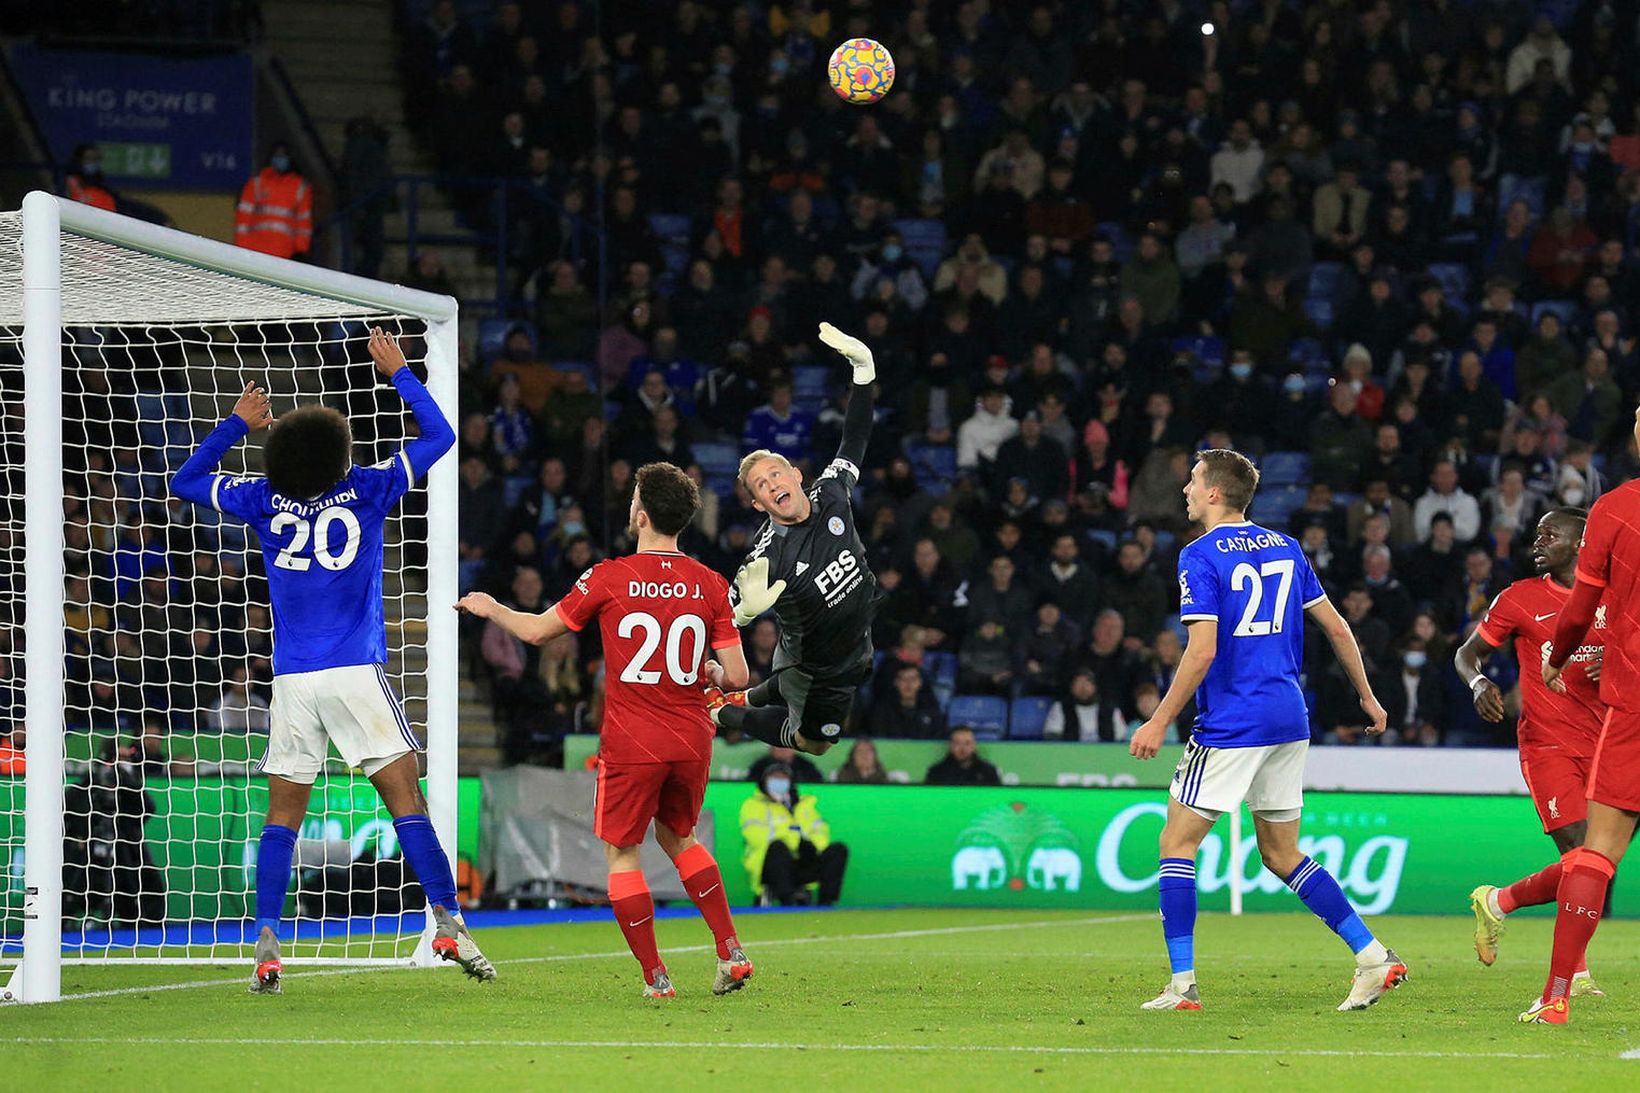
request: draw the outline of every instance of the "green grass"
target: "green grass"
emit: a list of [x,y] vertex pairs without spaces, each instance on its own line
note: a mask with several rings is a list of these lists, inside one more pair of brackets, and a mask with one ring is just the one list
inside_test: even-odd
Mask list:
[[[697,919],[663,919],[658,932],[681,997],[667,1004],[640,999],[641,980],[612,923],[488,929],[478,936],[502,972],[495,985],[472,984],[449,971],[383,970],[341,973],[291,969],[283,997],[254,997],[244,992],[245,967],[64,968],[64,994],[137,987],[133,993],[0,1010],[0,1068],[6,1088],[25,1090],[267,1088],[347,1089],[684,1088],[906,1089],[1167,1088],[1211,1089],[1334,1088],[1617,1088],[1640,1078],[1640,1062],[1618,1058],[1640,1044],[1640,924],[1615,920],[1602,928],[1589,957],[1609,999],[1578,1002],[1567,1029],[1519,1026],[1514,1016],[1541,986],[1552,924],[1544,919],[1512,922],[1498,966],[1482,969],[1472,956],[1469,918],[1387,917],[1372,924],[1411,966],[1411,981],[1365,1014],[1334,1013],[1347,988],[1351,963],[1341,943],[1308,915],[1203,916],[1198,941],[1203,1013],[1141,1013],[1135,1008],[1166,981],[1166,963],[1156,916],[974,911],[851,911],[742,917],[743,939],[759,970],[746,991],[721,999],[708,992],[714,962]],[[202,981],[210,986],[141,990]]]

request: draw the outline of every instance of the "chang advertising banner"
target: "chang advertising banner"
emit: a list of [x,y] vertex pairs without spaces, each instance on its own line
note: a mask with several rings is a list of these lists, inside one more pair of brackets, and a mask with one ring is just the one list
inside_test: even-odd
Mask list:
[[57,163],[68,163],[76,144],[97,143],[104,152],[104,171],[115,184],[138,184],[176,188],[237,190],[255,168],[252,59],[244,53],[190,57],[164,57],[132,53],[47,49],[24,43],[14,46],[9,54],[12,71]]
[[[810,788],[834,838],[850,845],[844,904],[1030,908],[1147,909],[1156,907],[1158,839],[1166,813],[1166,798],[1155,791],[983,788],[817,786]],[[1480,882],[1507,883],[1547,865],[1556,855],[1527,798],[1331,793],[1308,795],[1299,846],[1333,873],[1354,905],[1364,913],[1465,913],[1469,891]],[[1229,821],[1223,819],[1201,846],[1197,877],[1204,909],[1227,910],[1232,871],[1244,876],[1245,908],[1250,911],[1292,911],[1300,906],[1281,881],[1262,867],[1250,821],[1239,846],[1229,846]],[[706,797],[716,821],[716,852],[732,902],[752,900],[736,818],[752,787],[714,782]],[[1640,911],[1640,895],[1616,885],[1618,913]]]

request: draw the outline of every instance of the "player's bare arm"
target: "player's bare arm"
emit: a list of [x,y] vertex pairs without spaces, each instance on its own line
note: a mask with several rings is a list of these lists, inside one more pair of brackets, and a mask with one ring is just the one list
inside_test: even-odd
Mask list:
[[1329,600],[1323,598],[1308,609],[1308,614],[1322,629],[1358,695],[1361,707],[1372,722],[1366,728],[1367,735],[1382,735],[1387,729],[1387,712],[1373,692],[1357,642],[1346,621]]
[[1214,619],[1199,619],[1188,623],[1188,641],[1178,669],[1165,695],[1150,719],[1130,736],[1130,755],[1140,759],[1153,759],[1165,743],[1165,736],[1168,726],[1173,723],[1203,682],[1216,655],[1218,636],[1218,622]]
[[232,413],[244,421],[248,429],[253,431],[270,425],[274,419],[268,392],[253,382],[248,382],[236,402]]
[[408,365],[397,336],[388,333],[379,326],[373,328],[368,343],[368,349],[378,371],[383,377],[391,380],[394,374]]
[[714,649],[717,659],[707,659],[705,670],[708,680],[715,686],[725,690],[736,690],[744,688],[749,682],[750,674],[743,647],[738,644]]
[[539,613],[521,612],[503,605],[486,593],[472,592],[464,596],[454,606],[457,611],[494,622],[516,638],[538,646],[571,631],[552,606]]
[[1486,641],[1478,626],[1454,654],[1455,669],[1471,691],[1476,711],[1485,720],[1491,723],[1501,723],[1505,714],[1503,695],[1495,683],[1485,676],[1480,665],[1499,648]]

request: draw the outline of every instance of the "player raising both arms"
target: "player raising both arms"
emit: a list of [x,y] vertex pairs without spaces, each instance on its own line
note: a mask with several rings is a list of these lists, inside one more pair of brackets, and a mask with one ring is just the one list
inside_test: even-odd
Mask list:
[[1181,618],[1189,627],[1188,646],[1169,690],[1149,721],[1130,738],[1130,753],[1144,760],[1157,755],[1169,727],[1194,692],[1199,715],[1174,777],[1160,846],[1159,895],[1172,976],[1169,986],[1141,1009],[1194,1010],[1202,1008],[1194,974],[1194,930],[1197,908],[1195,861],[1199,846],[1220,816],[1248,802],[1264,866],[1286,881],[1304,904],[1350,945],[1357,964],[1351,988],[1339,1011],[1365,1009],[1407,978],[1407,968],[1362,922],[1332,875],[1298,848],[1304,765],[1310,734],[1308,713],[1300,684],[1305,613],[1323,629],[1356,690],[1374,736],[1386,730],[1386,712],[1373,694],[1352,630],[1326,597],[1306,556],[1292,538],[1250,523],[1244,515],[1257,488],[1258,472],[1244,456],[1226,449],[1201,451],[1184,490],[1188,516],[1207,529],[1179,555]]
[[877,582],[866,563],[866,550],[857,530],[850,497],[858,480],[873,422],[875,369],[872,353],[864,343],[823,322],[818,337],[849,360],[854,376],[839,451],[806,494],[801,472],[781,455],[760,448],[741,460],[739,478],[767,519],[735,581],[735,623],[743,627],[773,606],[782,630],[770,677],[747,692],[710,693],[713,720],[730,732],[743,732],[766,743],[821,755],[836,743],[848,718],[856,688],[870,676],[873,654],[870,632]]
[[[1598,694],[1608,708],[1588,773],[1587,827],[1582,845],[1564,857],[1556,893],[1557,912],[1550,968],[1543,993],[1519,1019],[1529,1023],[1564,1024],[1568,1019],[1572,979],[1584,963],[1587,946],[1600,921],[1612,878],[1640,819],[1640,534],[1640,482],[1633,480],[1601,496],[1590,509],[1576,566],[1575,585],[1560,610],[1551,651],[1540,670],[1544,683],[1559,693],[1570,689],[1561,674],[1574,653],[1582,647],[1590,626],[1603,620],[1608,626]],[[1640,444],[1640,409],[1636,409],[1634,435]]]
[[[1483,965],[1495,962],[1505,917],[1518,908],[1553,903],[1567,854],[1583,844],[1586,828],[1588,775],[1606,710],[1597,690],[1606,631],[1603,619],[1597,618],[1590,639],[1572,656],[1572,667],[1563,674],[1564,692],[1551,691],[1542,681],[1541,666],[1554,635],[1554,622],[1571,594],[1587,514],[1583,509],[1557,508],[1540,518],[1531,554],[1539,576],[1516,581],[1498,595],[1485,617],[1455,654],[1455,667],[1471,688],[1477,713],[1488,722],[1501,723],[1505,709],[1501,690],[1480,671],[1485,658],[1514,638],[1523,695],[1518,737],[1521,770],[1543,826],[1564,858],[1544,869],[1504,887],[1481,885],[1470,894],[1471,907],[1476,918],[1475,949]],[[1579,964],[1571,983],[1570,996],[1601,995],[1585,967]]]
[[338,411],[322,406],[301,407],[273,426],[264,447],[265,478],[212,473],[225,452],[252,430],[274,422],[266,391],[247,383],[234,409],[175,474],[171,487],[179,497],[237,518],[256,530],[265,563],[275,638],[269,741],[261,766],[269,780],[269,807],[257,850],[254,993],[280,993],[282,973],[277,929],[290,881],[297,830],[306,814],[311,790],[332,742],[347,764],[364,771],[392,816],[400,845],[426,896],[435,920],[434,951],[478,979],[493,980],[497,974],[463,925],[448,857],[436,838],[419,785],[418,743],[383,670],[387,657],[382,591],[384,522],[406,492],[453,445],[455,434],[428,391],[410,370],[395,338],[375,328],[368,347],[376,366],[409,405],[420,431],[395,457],[370,468],[352,464],[350,423]]
[[[606,844],[610,900],[620,928],[645,977],[645,997],[672,998],[676,993],[656,947],[653,899],[641,871],[639,849],[652,819],[658,844],[672,859],[689,894],[715,937],[718,960],[714,994],[736,991],[749,979],[754,968],[739,944],[716,860],[694,835],[710,772],[713,732],[700,682],[703,672],[714,686],[743,687],[749,676],[725,579],[677,550],[677,536],[690,524],[699,506],[698,489],[683,471],[665,462],[639,467],[628,520],[638,551],[627,557],[602,561],[583,573],[563,599],[540,614],[527,614],[502,606],[485,593],[468,593],[456,607],[478,617],[490,619],[521,640],[540,644],[598,620],[604,648],[607,695],[600,745],[593,831]],[[722,661],[708,659],[710,648]]]

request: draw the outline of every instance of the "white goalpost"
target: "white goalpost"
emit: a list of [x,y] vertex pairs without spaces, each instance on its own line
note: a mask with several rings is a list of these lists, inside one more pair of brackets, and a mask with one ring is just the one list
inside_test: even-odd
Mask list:
[[[373,324],[396,330],[453,425],[459,361],[455,300],[275,258],[33,192],[18,212],[0,212],[0,645],[0,733],[27,734],[23,776],[0,771],[0,1001],[47,1002],[60,998],[62,963],[248,963],[254,941],[254,854],[268,795],[254,768],[264,749],[273,639],[259,545],[246,528],[171,496],[168,479],[253,379],[269,388],[276,414],[320,401],[348,415],[360,465],[391,457],[414,426],[402,402],[374,372],[363,347]],[[286,963],[433,963],[429,917],[373,788],[332,753],[297,841],[296,878],[286,902]],[[456,460],[444,458],[388,521],[384,579],[390,678],[425,745],[429,814],[440,841],[455,859],[457,814]],[[260,435],[227,454],[224,472],[259,473]]]

